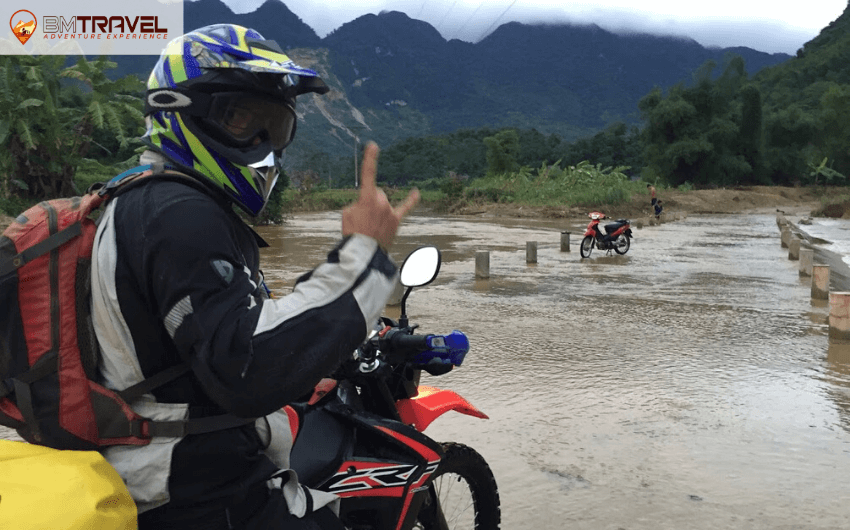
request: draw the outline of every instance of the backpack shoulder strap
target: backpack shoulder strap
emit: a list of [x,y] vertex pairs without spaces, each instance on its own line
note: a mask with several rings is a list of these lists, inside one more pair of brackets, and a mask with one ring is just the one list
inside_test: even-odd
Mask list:
[[25,265],[35,259],[59,247],[82,233],[82,229],[81,224],[77,222],[35,244],[0,264],[0,277],[1,277]]
[[104,183],[98,183],[91,186],[89,192],[95,191],[101,196],[106,196],[107,200],[134,188],[139,185],[148,183],[155,180],[162,180],[179,182],[203,192],[224,205],[223,199],[213,193],[211,189],[205,185],[198,179],[186,174],[177,167],[161,163],[153,163],[132,168]]

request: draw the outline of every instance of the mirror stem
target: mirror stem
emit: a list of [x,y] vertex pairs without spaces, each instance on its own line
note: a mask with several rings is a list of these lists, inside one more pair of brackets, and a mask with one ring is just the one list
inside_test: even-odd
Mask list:
[[408,320],[406,312],[406,301],[409,295],[412,290],[412,287],[408,287],[402,297],[401,302],[401,313],[399,319],[399,328],[406,328],[408,325]]

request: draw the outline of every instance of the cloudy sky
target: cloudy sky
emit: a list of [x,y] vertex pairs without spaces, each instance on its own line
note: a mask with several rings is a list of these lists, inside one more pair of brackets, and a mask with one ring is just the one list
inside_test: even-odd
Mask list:
[[[287,7],[323,37],[341,25],[364,14],[392,10],[404,12],[412,18],[429,22],[447,39],[456,38],[475,43],[501,24],[512,21],[527,23],[552,22],[593,23],[605,29],[618,32],[634,31],[664,35],[688,36],[705,46],[744,46],[770,53],[781,52],[792,54],[844,11],[849,0],[806,0],[802,1],[748,0],[714,0],[710,2],[690,2],[678,0],[586,0],[580,3],[561,0],[284,0]],[[266,0],[223,0],[234,12],[243,13],[254,10]]]

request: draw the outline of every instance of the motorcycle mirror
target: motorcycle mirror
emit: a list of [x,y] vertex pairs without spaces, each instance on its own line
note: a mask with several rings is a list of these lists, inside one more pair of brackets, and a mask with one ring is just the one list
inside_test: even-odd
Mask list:
[[399,327],[407,327],[408,321],[406,311],[406,301],[413,287],[418,287],[426,285],[432,282],[437,276],[440,268],[441,260],[441,255],[439,250],[433,246],[427,246],[418,248],[408,255],[401,267],[400,278],[400,283],[407,288],[401,300],[401,315],[399,319]]
[[426,285],[432,282],[437,276],[439,272],[441,261],[441,255],[439,249],[433,246],[425,246],[417,249],[407,256],[401,268],[400,279],[401,284],[406,287],[418,287]]

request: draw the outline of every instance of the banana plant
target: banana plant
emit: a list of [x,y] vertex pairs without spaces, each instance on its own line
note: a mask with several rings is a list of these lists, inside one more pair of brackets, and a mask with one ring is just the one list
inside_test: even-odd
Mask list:
[[[140,126],[143,119],[141,109],[141,81],[134,77],[111,81],[104,72],[116,65],[103,58],[89,62],[82,56],[75,66],[65,67],[65,56],[0,56],[0,177],[3,181],[4,194],[34,200],[79,194],[74,182],[77,167],[91,146],[92,134],[95,129],[106,129],[123,145],[130,140],[127,131]],[[65,97],[72,92],[75,97]]]

